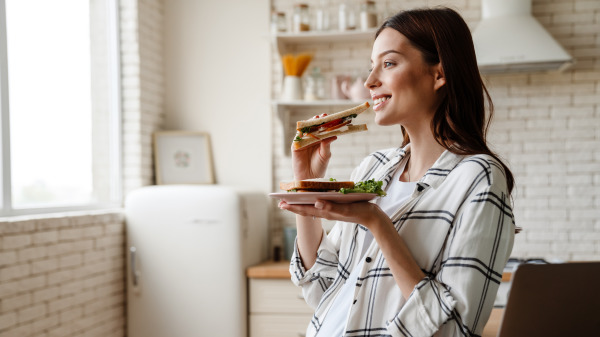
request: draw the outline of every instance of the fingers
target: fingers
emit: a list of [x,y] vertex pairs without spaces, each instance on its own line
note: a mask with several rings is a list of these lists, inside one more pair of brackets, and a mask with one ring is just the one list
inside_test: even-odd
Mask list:
[[280,209],[289,211],[298,215],[312,217],[328,219],[336,218],[336,214],[340,213],[334,209],[338,207],[342,208],[346,205],[332,203],[320,200],[317,200],[314,205],[307,204],[305,205],[290,205],[283,201],[279,202],[278,206]]

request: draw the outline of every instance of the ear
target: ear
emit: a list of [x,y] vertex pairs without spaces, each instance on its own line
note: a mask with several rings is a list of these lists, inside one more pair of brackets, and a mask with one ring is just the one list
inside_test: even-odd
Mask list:
[[443,69],[442,64],[440,61],[438,64],[433,67],[433,72],[435,81],[434,84],[434,90],[438,90],[443,87],[446,83],[445,75]]

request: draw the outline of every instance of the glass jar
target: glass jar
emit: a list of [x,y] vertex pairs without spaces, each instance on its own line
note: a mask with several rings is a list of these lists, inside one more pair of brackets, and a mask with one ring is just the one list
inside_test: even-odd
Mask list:
[[305,81],[304,100],[309,101],[320,100],[325,98],[325,78],[321,73],[319,67],[313,67],[311,74],[306,77]]
[[360,20],[360,26],[362,30],[366,30],[377,27],[377,15],[375,7],[375,1],[365,1],[361,3]]
[[310,23],[309,8],[308,4],[303,3],[299,3],[294,6],[293,18],[293,22],[294,32],[304,32],[310,30]]
[[284,12],[272,12],[271,17],[271,32],[274,33],[286,32],[287,28],[286,17]]

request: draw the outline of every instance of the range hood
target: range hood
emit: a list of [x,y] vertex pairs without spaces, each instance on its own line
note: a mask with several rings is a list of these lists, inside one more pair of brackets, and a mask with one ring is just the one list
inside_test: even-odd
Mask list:
[[482,20],[472,33],[479,67],[482,73],[516,72],[545,71],[561,71],[566,69],[574,63],[573,59],[531,14],[531,0],[482,0]]

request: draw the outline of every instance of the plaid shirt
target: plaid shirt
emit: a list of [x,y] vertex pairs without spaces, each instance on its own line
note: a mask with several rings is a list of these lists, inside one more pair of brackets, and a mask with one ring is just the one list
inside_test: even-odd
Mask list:
[[[504,267],[512,250],[515,226],[503,168],[492,157],[485,155],[461,156],[445,151],[417,184],[411,197],[390,219],[406,243],[416,261],[426,276],[416,286],[406,300],[395,281],[389,267],[376,242],[372,242],[364,256],[365,261],[354,290],[354,303],[350,309],[344,336],[477,336],[481,334],[491,312]],[[309,270],[304,269],[296,249],[291,259],[290,270],[293,283],[302,287],[305,301],[316,310],[307,328],[307,337],[316,336],[336,296],[353,269],[359,264],[366,228],[359,224],[338,222],[328,235],[324,235],[317,252],[316,264]],[[376,152],[367,157],[352,174],[352,180],[361,181],[373,178],[382,180],[385,189],[402,159],[410,152],[410,146]]]

